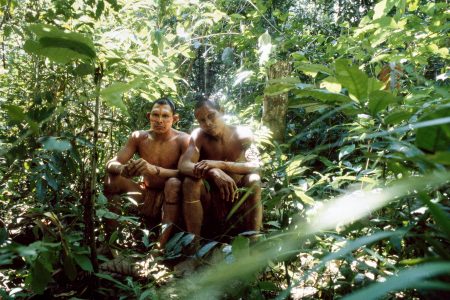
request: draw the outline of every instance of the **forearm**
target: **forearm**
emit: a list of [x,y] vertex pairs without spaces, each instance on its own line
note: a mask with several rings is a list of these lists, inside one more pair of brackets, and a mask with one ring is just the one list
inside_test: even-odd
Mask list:
[[194,172],[195,163],[194,163],[190,161],[183,161],[179,166],[179,172],[184,175],[192,177],[195,177]]
[[156,166],[157,170],[158,170],[156,176],[164,178],[177,177],[181,176],[180,175],[180,171],[178,170],[172,169],[168,169]]
[[228,173],[240,174],[243,175],[252,173],[259,172],[260,166],[258,162],[235,162],[224,161],[221,165],[220,169]]

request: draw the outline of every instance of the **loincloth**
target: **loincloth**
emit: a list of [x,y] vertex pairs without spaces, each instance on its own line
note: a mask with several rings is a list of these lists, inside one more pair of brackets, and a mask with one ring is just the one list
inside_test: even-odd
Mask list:
[[238,197],[233,202],[222,199],[219,189],[214,185],[208,182],[207,182],[203,196],[202,201],[205,212],[205,226],[203,228],[209,227],[210,229],[214,228],[213,232],[222,233],[226,231],[231,227],[241,227],[243,220],[243,216],[248,213],[248,210],[252,208],[245,199],[241,197],[247,197],[246,192],[241,189],[238,193]]
[[142,216],[146,218],[150,218],[151,220],[159,222],[161,220],[162,212],[162,208],[164,201],[164,190],[154,189],[150,189],[142,182],[139,184],[142,190],[142,199],[140,203],[138,203],[138,213]]

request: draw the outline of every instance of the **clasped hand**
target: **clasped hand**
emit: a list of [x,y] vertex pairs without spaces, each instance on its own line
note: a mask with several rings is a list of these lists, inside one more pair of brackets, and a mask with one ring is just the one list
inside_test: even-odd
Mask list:
[[147,175],[147,176],[152,175],[156,175],[157,173],[157,167],[149,163],[145,160],[141,158],[137,160],[133,160],[129,161],[127,164],[124,164],[122,169],[120,173],[120,175],[124,177],[131,178],[136,176]]
[[204,178],[209,170],[213,169],[214,168],[222,169],[222,163],[221,161],[211,160],[202,160],[194,165],[194,168],[193,173],[195,177],[200,178]]

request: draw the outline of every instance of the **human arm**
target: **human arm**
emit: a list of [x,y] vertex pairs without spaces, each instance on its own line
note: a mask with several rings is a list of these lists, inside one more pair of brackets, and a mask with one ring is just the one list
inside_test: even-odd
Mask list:
[[127,142],[119,151],[116,156],[107,162],[106,167],[106,171],[111,174],[121,175],[125,177],[131,177],[126,167],[128,161],[132,158],[134,154],[137,150],[137,139],[139,138],[140,132],[136,131],[128,138]]
[[198,130],[195,130],[192,134],[189,140],[186,148],[179,161],[178,168],[181,174],[186,175],[191,177],[200,178],[194,174],[193,170],[195,165],[198,161],[200,156],[200,148],[198,144],[197,146],[198,140]]
[[243,145],[243,150],[239,158],[235,161],[204,160],[201,161],[195,164],[194,168],[194,172],[197,176],[202,177],[206,176],[207,172],[212,169],[215,168],[219,169],[228,173],[240,174],[243,175],[253,173],[258,173],[260,168],[260,162],[258,150],[254,144],[249,141]]

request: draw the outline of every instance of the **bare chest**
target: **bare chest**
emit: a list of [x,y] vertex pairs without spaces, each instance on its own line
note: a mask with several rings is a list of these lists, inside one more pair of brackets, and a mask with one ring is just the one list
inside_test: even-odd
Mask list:
[[206,140],[202,145],[200,152],[200,160],[206,159],[213,160],[232,161],[236,161],[240,158],[243,151],[242,145],[238,139],[233,139],[225,142],[214,140]]
[[141,158],[143,158],[150,163],[155,165],[160,166],[165,168],[176,169],[181,152],[181,148],[179,144],[176,139],[174,139],[167,141],[156,141],[149,138],[141,141],[138,147],[138,152]]

